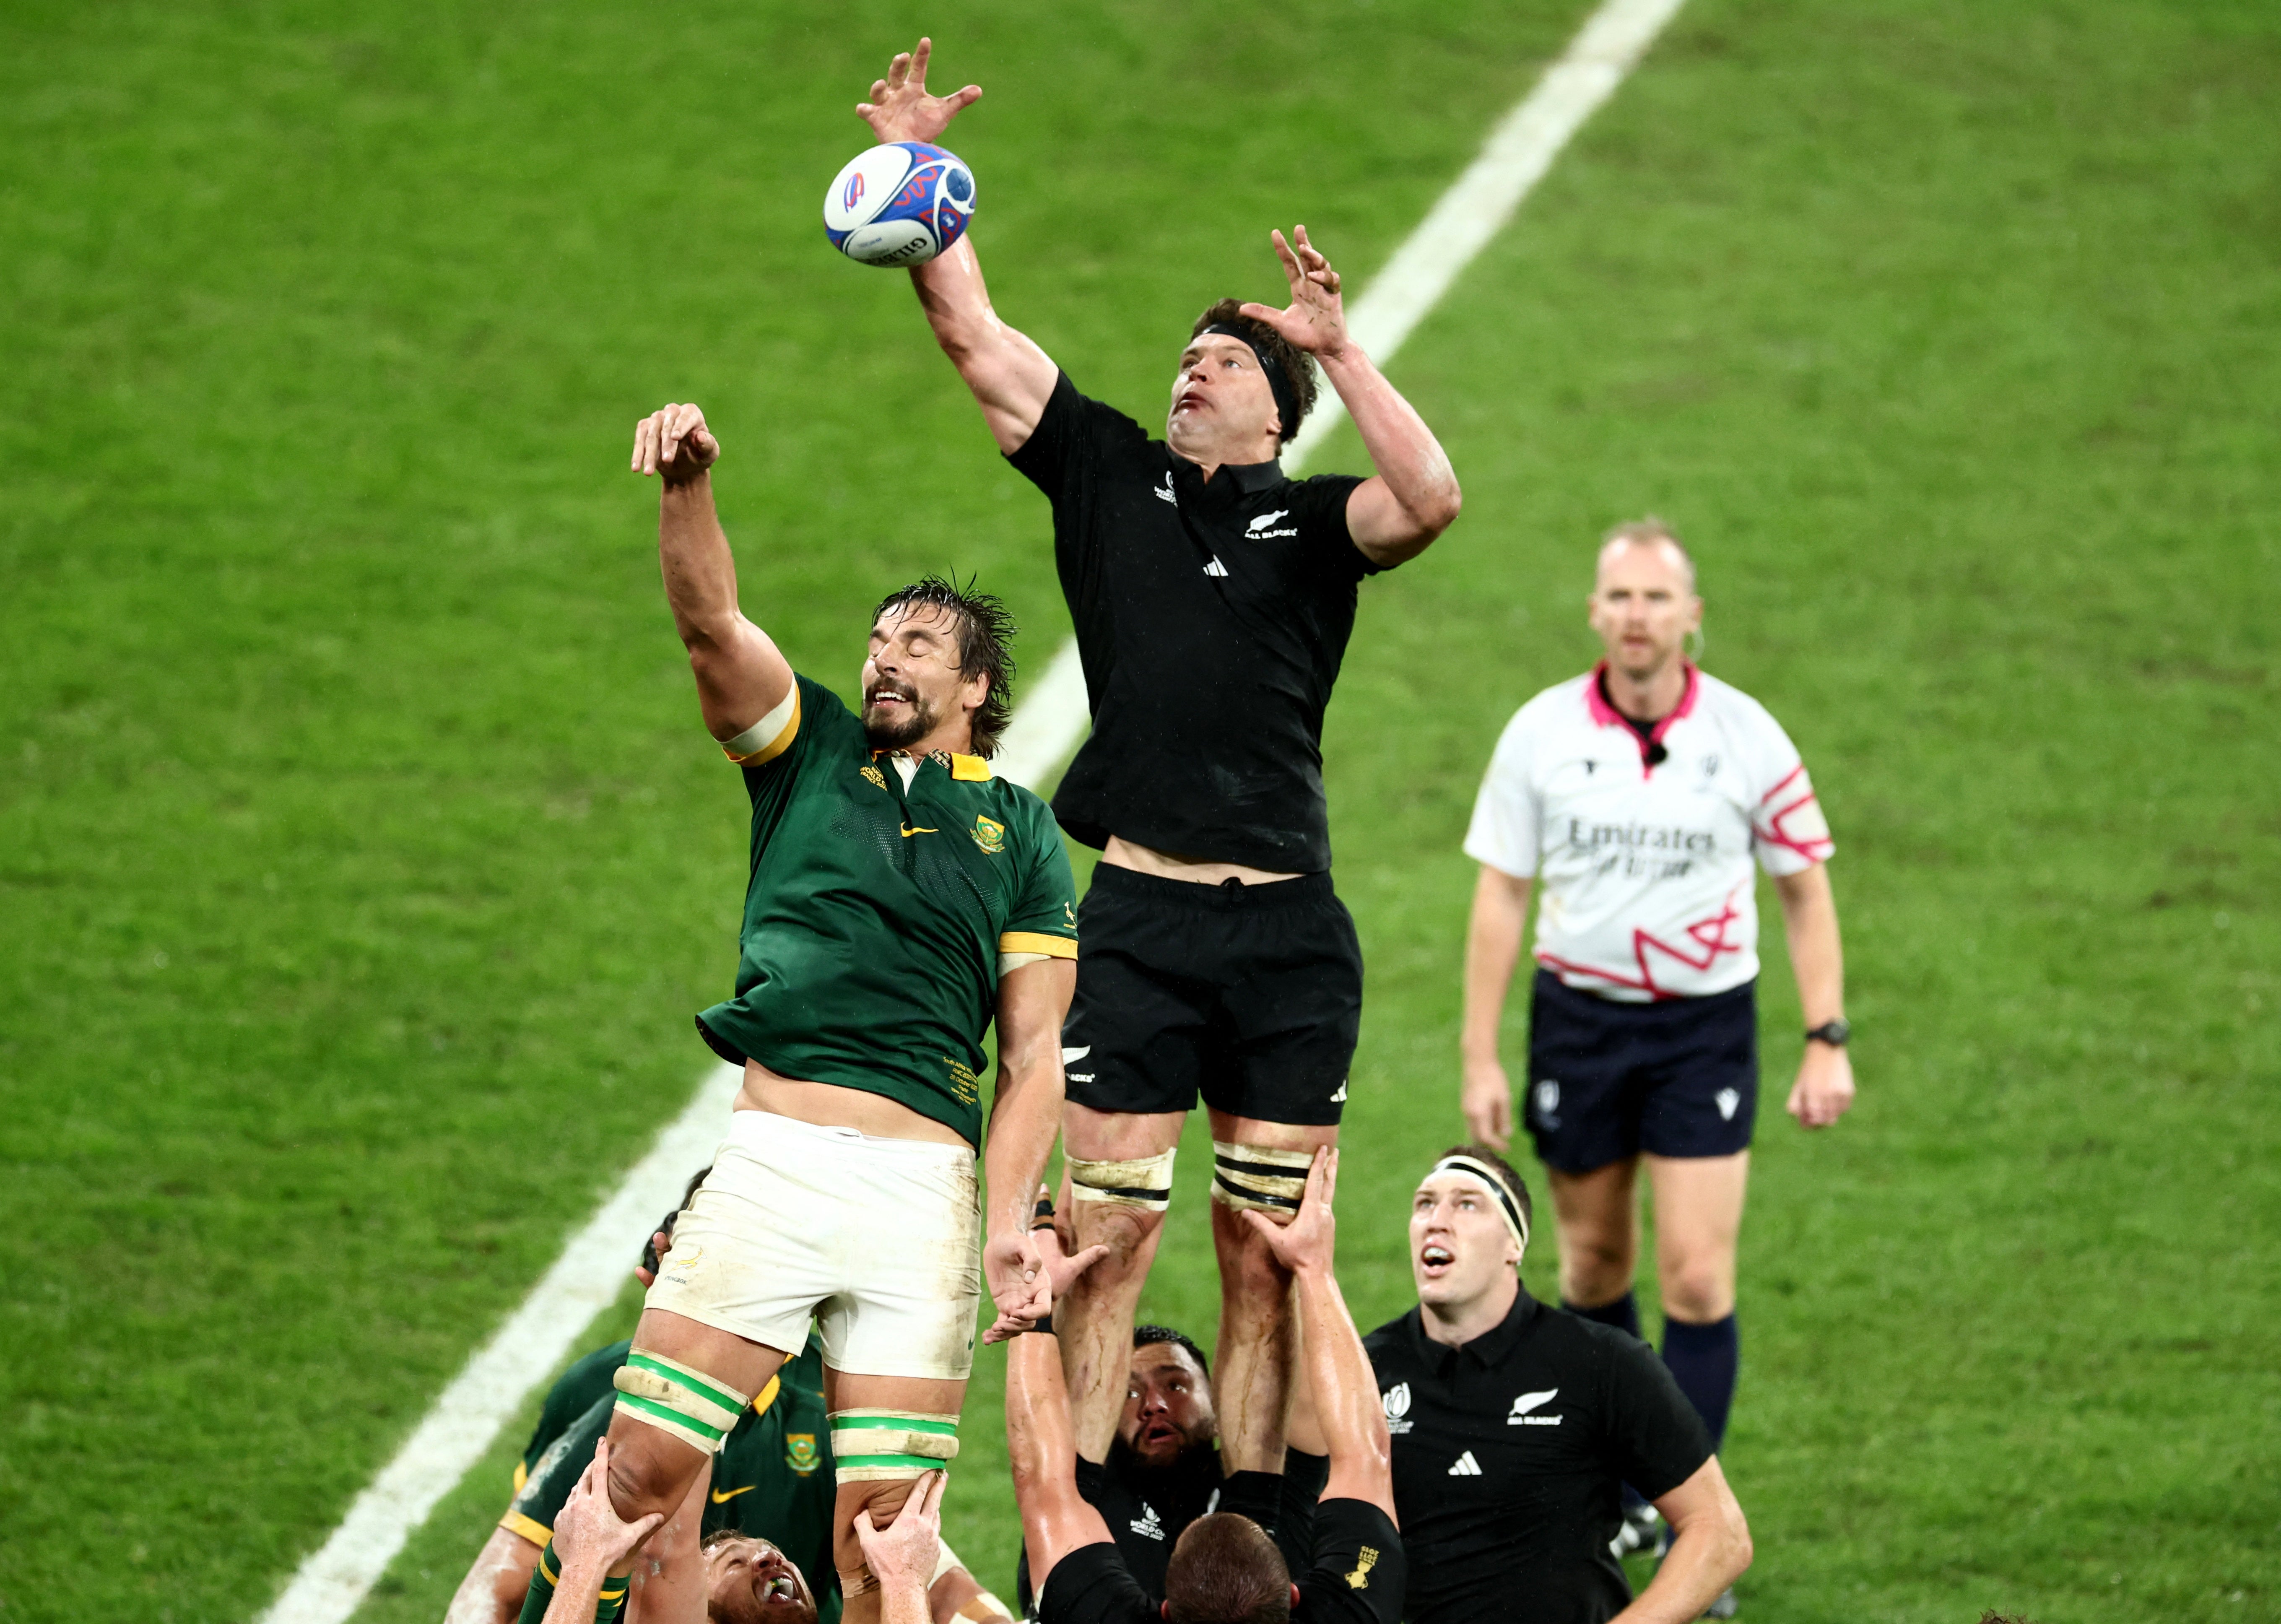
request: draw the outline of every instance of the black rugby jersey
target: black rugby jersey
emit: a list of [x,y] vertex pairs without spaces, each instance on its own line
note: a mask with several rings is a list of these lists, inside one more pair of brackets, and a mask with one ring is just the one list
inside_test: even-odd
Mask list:
[[1628,1481],[1651,1500],[1685,1482],[1714,1452],[1699,1418],[1651,1347],[1629,1334],[1538,1303],[1523,1289],[1502,1324],[1457,1349],[1429,1341],[1417,1308],[1365,1337],[1391,1431],[1396,1509],[1413,1569],[1406,1612],[1410,1624],[1597,1624],[1619,1612],[1630,1598],[1623,1572],[1608,1548],[1620,1520],[1620,1485]]
[[1052,500],[1058,575],[1072,615],[1089,693],[1094,731],[1064,776],[1052,805],[1063,830],[1097,848],[1113,834],[1171,854],[1287,872],[1325,872],[1332,864],[1319,754],[1322,721],[1354,623],[1359,581],[1379,568],[1355,546],[1345,520],[1348,498],[1363,479],[1347,475],[1287,480],[1278,463],[1221,467],[1211,480],[1124,414],[1082,396],[1063,373],[1032,435],[1008,460]]
[[[1393,1624],[1403,1616],[1407,1566],[1402,1535],[1383,1511],[1364,1500],[1334,1497],[1319,1502],[1308,1563],[1291,1574],[1300,1596],[1289,1616],[1295,1624]],[[1070,1552],[1049,1574],[1036,1611],[1040,1624],[1161,1624],[1160,1606],[1135,1582],[1117,1544],[1102,1541]]]

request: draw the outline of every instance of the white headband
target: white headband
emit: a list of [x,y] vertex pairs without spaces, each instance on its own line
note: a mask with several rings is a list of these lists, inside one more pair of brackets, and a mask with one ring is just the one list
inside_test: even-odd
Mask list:
[[1462,1173],[1482,1182],[1495,1199],[1511,1236],[1525,1254],[1529,1237],[1528,1225],[1519,1206],[1504,1182],[1488,1165],[1464,1155],[1453,1155],[1438,1161],[1428,1175],[1429,1179],[1446,1172]]

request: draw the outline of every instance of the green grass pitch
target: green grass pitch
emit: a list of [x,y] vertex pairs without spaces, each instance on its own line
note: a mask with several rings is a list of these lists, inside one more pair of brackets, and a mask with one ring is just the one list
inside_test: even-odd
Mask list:
[[[924,568],[976,568],[1017,608],[1034,668],[1063,635],[1042,501],[1001,462],[895,277],[836,261],[815,219],[822,185],[865,136],[849,110],[890,50],[932,30],[945,77],[988,89],[952,138],[980,177],[978,239],[1000,304],[1094,391],[1151,419],[1189,316],[1220,292],[1273,293],[1266,228],[1298,220],[1365,281],[1574,28],[1584,0],[1332,0],[1304,9],[1168,4],[695,7],[27,4],[0,17],[0,1620],[237,1621],[264,1606],[707,1063],[687,1024],[731,973],[744,800],[706,744],[653,577],[651,490],[622,471],[631,422],[669,398],[705,402],[729,447],[720,481],[750,610],[825,680],[851,684],[869,603]],[[1371,586],[1326,739],[1339,870],[1371,966],[1343,1202],[1343,1277],[1366,1327],[1405,1306],[1402,1199],[1425,1158],[1454,1137],[1463,818],[1496,728],[1524,697],[1589,660],[1580,607],[1597,531],[1650,508],[1676,522],[1702,557],[1712,669],[1767,701],[1805,749],[1836,828],[1862,1103],[1841,1129],[1809,1141],[1778,1113],[1798,1021],[1777,946],[1767,972],[1768,1095],[1742,1270],[1744,1377],[1725,1458],[1759,1539],[1744,1614],[1761,1621],[2281,1618],[2281,14],[2248,0],[1696,0],[1392,367],[1456,458],[1468,510],[1426,559]],[[432,1620],[504,1496],[507,1442],[413,1540],[365,1616]],[[1007,1587],[1015,1545],[989,1355],[971,1394],[949,1535],[989,1581]],[[1195,1145],[1145,1311],[1209,1335],[1215,1302]],[[1359,467],[1348,431],[1313,466]]]

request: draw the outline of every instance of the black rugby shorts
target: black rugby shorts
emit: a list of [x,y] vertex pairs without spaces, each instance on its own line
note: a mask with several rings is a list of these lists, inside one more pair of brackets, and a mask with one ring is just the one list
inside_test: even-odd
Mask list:
[[1164,878],[1102,863],[1079,908],[1076,993],[1063,1031],[1068,1100],[1105,1113],[1164,1113],[1192,1110],[1198,1101],[1233,1115],[1291,1125],[1329,1125],[1340,1121],[1359,1023],[1364,969],[1353,921],[1324,873],[1252,886],[1233,881],[1215,886]]
[[1713,1157],[1737,1153],[1751,1145],[1757,1103],[1759,1072],[1754,982],[1710,996],[1640,1003],[1616,1002],[1570,986],[1541,968],[1533,980],[1525,1119],[1542,1160],[1556,1171],[1580,1174],[1643,1152],[1676,1158]]

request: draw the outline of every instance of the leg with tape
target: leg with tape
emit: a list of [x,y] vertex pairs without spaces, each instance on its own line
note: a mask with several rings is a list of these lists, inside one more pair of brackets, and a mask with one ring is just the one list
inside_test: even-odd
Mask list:
[[1132,1329],[1140,1295],[1156,1251],[1171,1198],[1184,1112],[1130,1115],[1100,1112],[1072,1103],[1064,1111],[1068,1209],[1063,1215],[1077,1250],[1101,1244],[1108,1254],[1078,1280],[1056,1304],[1055,1316],[1079,1450],[1088,1458],[1102,1458],[1114,1439],[1129,1384]]
[[[1228,1395],[1220,1406],[1221,1455],[1227,1472],[1280,1472],[1295,1344],[1290,1282],[1242,1215],[1256,1210],[1278,1222],[1287,1221],[1300,1207],[1314,1148],[1263,1144],[1249,1137],[1223,1138],[1215,1131],[1212,1227],[1221,1284],[1221,1323],[1214,1362],[1215,1390]],[[1335,1128],[1294,1130],[1330,1139]]]
[[877,1613],[877,1582],[853,1534],[853,1518],[868,1512],[875,1526],[885,1527],[901,1509],[916,1481],[930,1472],[947,1470],[959,1450],[956,1414],[879,1408],[851,1408],[830,1412],[831,1434],[838,1494],[835,1518],[835,1564],[850,1616]]

